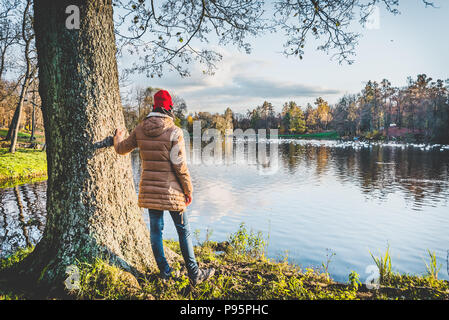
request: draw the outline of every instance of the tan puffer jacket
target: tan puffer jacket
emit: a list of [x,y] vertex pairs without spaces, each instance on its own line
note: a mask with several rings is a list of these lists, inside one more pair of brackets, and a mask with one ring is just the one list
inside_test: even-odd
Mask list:
[[182,130],[175,125],[172,118],[165,115],[152,112],[150,115],[135,128],[128,138],[118,143],[116,147],[117,154],[127,154],[138,146],[142,163],[142,168],[139,189],[138,203],[140,207],[161,210],[166,210],[183,212],[186,207],[185,200],[185,195],[192,196],[193,189],[189,172],[186,161],[184,140]]

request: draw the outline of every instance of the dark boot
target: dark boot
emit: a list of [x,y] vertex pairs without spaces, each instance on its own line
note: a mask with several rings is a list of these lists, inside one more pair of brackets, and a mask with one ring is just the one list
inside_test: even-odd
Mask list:
[[213,268],[209,268],[205,269],[199,269],[198,272],[197,276],[194,278],[190,278],[190,281],[193,287],[200,283],[209,279],[214,275],[215,271],[215,269]]

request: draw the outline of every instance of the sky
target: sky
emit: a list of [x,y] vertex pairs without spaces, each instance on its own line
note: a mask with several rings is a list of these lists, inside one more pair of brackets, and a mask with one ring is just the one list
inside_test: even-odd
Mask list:
[[[379,13],[373,24],[361,30],[362,36],[356,49],[353,64],[340,64],[324,52],[316,50],[316,43],[309,41],[303,60],[292,57],[287,58],[282,53],[282,46],[285,40],[282,34],[268,34],[250,40],[252,51],[250,55],[231,47],[215,47],[223,56],[214,75],[203,75],[201,65],[191,65],[191,77],[181,78],[176,72],[166,72],[161,79],[150,79],[143,75],[135,75],[130,78],[130,86],[143,87],[153,86],[163,88],[185,100],[190,112],[206,111],[223,113],[228,106],[235,112],[243,113],[260,105],[266,100],[273,104],[276,111],[280,111],[284,102],[293,101],[304,107],[309,103],[313,104],[317,97],[321,96],[332,104],[337,102],[345,93],[357,93],[361,91],[368,80],[379,81],[386,78],[395,86],[406,86],[408,76],[415,77],[423,72],[434,79],[449,79],[449,43],[447,34],[449,30],[449,0],[435,0],[436,8],[426,8],[421,0],[400,0],[400,15],[393,15],[380,8]],[[119,67],[124,62],[119,60]]]

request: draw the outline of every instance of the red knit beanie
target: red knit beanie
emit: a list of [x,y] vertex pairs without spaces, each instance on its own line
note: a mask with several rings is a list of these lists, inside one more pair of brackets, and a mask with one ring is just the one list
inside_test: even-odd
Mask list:
[[154,103],[153,110],[159,108],[164,109],[168,111],[171,111],[173,105],[171,97],[167,90],[159,90],[154,96]]

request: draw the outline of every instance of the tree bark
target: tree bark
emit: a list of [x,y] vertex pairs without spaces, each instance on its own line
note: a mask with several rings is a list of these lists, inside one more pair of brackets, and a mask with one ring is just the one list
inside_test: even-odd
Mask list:
[[35,138],[35,134],[36,118],[35,120],[36,114],[36,109],[35,96],[35,92],[33,92],[32,105],[32,109],[31,126],[31,130],[30,143],[33,143],[33,141]]
[[11,139],[10,137],[11,142],[9,150],[10,153],[14,153],[16,149],[17,142],[20,124],[20,120],[22,113],[23,105],[26,91],[28,87],[29,81],[29,67],[27,67],[26,75],[25,76],[20,95],[17,107],[16,108],[17,116],[16,121],[12,124]]
[[5,138],[5,140],[11,140],[13,130],[17,121],[19,109],[17,105],[13,116],[13,117],[9,126],[7,134]]
[[[24,269],[38,276],[40,284],[59,287],[66,277],[65,272],[67,266],[79,261],[92,261],[97,257],[107,258],[113,263],[136,275],[146,272],[156,267],[150,244],[149,232],[144,222],[141,209],[137,205],[137,197],[133,183],[130,156],[118,156],[110,146],[115,128],[124,128],[124,119],[120,100],[112,5],[111,0],[68,1],[64,0],[34,0],[36,44],[38,52],[39,78],[39,92],[41,97],[47,147],[48,178],[47,189],[47,220],[43,237],[33,252],[24,262]],[[65,20],[68,16],[65,11],[68,5],[77,5],[80,10],[80,29],[66,29]],[[167,258],[172,261],[177,255],[167,249]]]

